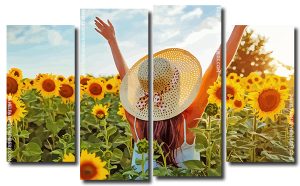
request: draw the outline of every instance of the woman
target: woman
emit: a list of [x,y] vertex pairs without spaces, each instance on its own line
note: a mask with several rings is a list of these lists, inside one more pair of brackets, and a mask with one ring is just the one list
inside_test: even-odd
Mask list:
[[[197,127],[198,119],[201,117],[208,102],[208,95],[207,90],[217,79],[219,75],[217,67],[220,66],[221,61],[219,49],[214,56],[210,65],[202,78],[200,64],[194,56],[185,50],[175,48],[163,50],[154,54],[153,59],[153,119],[154,123],[153,128],[153,137],[159,144],[164,143],[162,147],[165,154],[170,152],[167,158],[167,164],[177,167],[185,167],[182,163],[187,160],[200,160],[200,154],[195,152],[195,135],[187,129]],[[114,60],[122,81],[120,92],[120,99],[126,111],[126,117],[130,124],[135,143],[139,140],[144,138],[148,139],[148,60],[147,56],[141,59],[129,70],[118,46],[113,25],[108,19],[108,24],[96,16],[95,23],[96,26],[95,30],[108,41]],[[235,27],[227,43],[227,53],[226,65],[228,66],[234,55],[238,47],[246,26],[235,26]],[[135,158],[139,156],[134,152],[132,164],[138,169],[140,168],[134,165]],[[158,165],[154,164],[154,167]]]

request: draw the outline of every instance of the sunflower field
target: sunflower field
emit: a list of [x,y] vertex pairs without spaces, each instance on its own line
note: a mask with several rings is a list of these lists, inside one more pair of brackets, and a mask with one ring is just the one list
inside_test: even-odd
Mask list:
[[[163,152],[162,147],[163,144],[158,144],[155,140],[153,144],[154,160],[159,163],[160,166],[154,168],[153,173],[154,176],[189,177],[207,177],[218,177],[222,176],[222,137],[221,114],[221,101],[217,101],[210,96],[205,111],[202,116],[199,120],[197,127],[193,128],[189,128],[194,134],[196,136],[195,141],[195,147],[196,151],[200,154],[200,160],[190,160],[183,162],[184,166],[182,167],[176,167],[166,164],[166,158],[168,155]],[[208,94],[215,89],[215,86],[211,86],[208,91]],[[221,87],[220,81],[217,81],[217,86]],[[160,157],[163,161],[159,162],[158,160]]]
[[11,68],[7,74],[7,134],[8,138],[7,145],[7,160],[10,162],[75,162],[75,112],[74,99],[75,101],[74,76],[66,78],[60,75],[46,74],[39,74],[33,79],[23,77],[23,72],[17,68]]
[[284,77],[271,74],[260,74],[252,71],[248,76],[244,77],[239,76],[235,73],[228,74],[226,80],[226,103],[227,113],[226,117],[227,153],[227,161],[232,162],[294,162],[294,76]]
[[[108,77],[95,77],[88,75],[80,77],[81,94],[80,99],[80,118],[81,122],[80,135],[81,150],[80,161],[80,175],[82,180],[144,180],[148,179],[148,172],[144,168],[141,172],[137,171],[131,166],[133,150],[133,138],[128,121],[126,120],[125,111],[120,102],[119,93],[119,89],[121,81],[119,75]],[[148,153],[148,142],[145,140],[142,140],[137,144],[139,153],[143,156]],[[145,158],[135,159],[136,163],[145,167],[145,165],[148,160]]]

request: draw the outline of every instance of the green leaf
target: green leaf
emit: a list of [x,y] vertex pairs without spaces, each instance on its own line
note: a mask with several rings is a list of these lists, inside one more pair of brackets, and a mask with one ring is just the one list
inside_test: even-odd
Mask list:
[[237,124],[242,118],[239,116],[231,116],[230,118],[229,116],[227,120],[228,124],[233,125]]
[[208,140],[205,134],[203,132],[201,133],[197,133],[196,138],[196,144],[202,144],[206,149],[208,145]]
[[20,138],[29,138],[30,132],[29,132],[26,130],[22,130],[19,135]]
[[214,177],[219,176],[217,177],[221,176],[221,172],[219,170],[215,169],[208,169],[208,176],[216,176]]
[[120,149],[116,148],[113,150],[113,155],[111,159],[111,162],[114,163],[119,163],[122,158],[123,154],[123,153]]
[[63,120],[59,120],[54,122],[49,121],[51,120],[46,120],[46,128],[50,131],[51,131],[52,134],[56,135],[65,125],[64,121]]
[[29,142],[29,143],[25,145],[25,150],[23,152],[24,155],[27,156],[33,156],[40,155],[42,152],[40,147],[37,143],[31,142]]
[[117,133],[117,127],[116,126],[112,126],[112,125],[107,128],[107,133],[108,137],[112,136],[116,131]]
[[205,168],[205,166],[201,161],[197,160],[189,160],[184,162],[183,162],[185,166],[189,169],[193,170],[194,169],[199,170]]

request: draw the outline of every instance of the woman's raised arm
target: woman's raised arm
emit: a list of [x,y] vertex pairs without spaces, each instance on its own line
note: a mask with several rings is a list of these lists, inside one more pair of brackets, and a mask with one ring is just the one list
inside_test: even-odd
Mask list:
[[[219,73],[217,67],[219,62],[220,65],[221,63],[221,56],[220,47],[215,54],[210,65],[203,76],[201,86],[197,95],[197,96],[192,104],[186,109],[185,114],[190,121],[188,121],[190,124],[190,128],[194,127],[196,126],[198,122],[196,119],[201,117],[208,102],[208,98],[209,96],[207,92],[208,88],[217,80]],[[247,25],[237,25],[239,26],[235,26],[231,34],[229,39],[226,44],[226,67],[229,65],[237,50],[245,29]]]
[[109,20],[107,20],[108,24],[107,24],[102,20],[100,18],[96,17],[95,22],[95,26],[98,27],[94,29],[107,40],[111,49],[111,50],[114,60],[116,66],[120,75],[120,77],[122,80],[128,70],[128,67],[124,59],[120,50],[116,39],[115,32],[114,28],[112,24]]

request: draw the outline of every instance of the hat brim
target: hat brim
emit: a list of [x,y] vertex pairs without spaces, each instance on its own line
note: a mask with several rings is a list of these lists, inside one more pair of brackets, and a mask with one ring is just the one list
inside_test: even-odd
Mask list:
[[[164,93],[162,96],[165,105],[167,105],[168,110],[163,112],[154,106],[153,109],[153,115],[152,117],[154,121],[164,120],[169,119],[181,113],[191,105],[197,95],[201,84],[202,76],[202,69],[199,61],[189,52],[185,50],[177,48],[170,48],[158,52],[153,55],[153,58],[165,58],[174,66],[179,70],[179,84],[178,89]],[[142,88],[139,83],[138,76],[138,71],[140,66],[142,62],[148,60],[148,54],[134,64],[133,66],[127,73],[122,80],[120,91],[120,99],[122,104],[127,112],[139,119],[144,120],[149,120],[148,107],[142,110],[136,107],[136,103],[137,103],[140,97],[144,95],[144,92]]]

